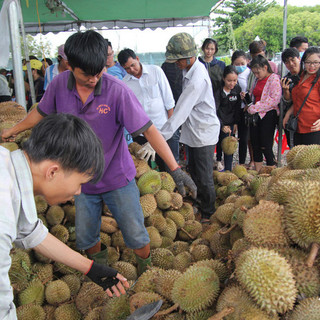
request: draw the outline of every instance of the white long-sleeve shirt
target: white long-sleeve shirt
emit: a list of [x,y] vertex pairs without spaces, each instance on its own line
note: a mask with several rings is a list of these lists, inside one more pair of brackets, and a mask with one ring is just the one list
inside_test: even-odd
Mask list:
[[147,65],[141,64],[142,70],[142,74],[140,79],[128,74],[122,79],[126,84],[134,93],[152,122],[159,131],[168,119],[167,111],[174,107],[175,103],[169,83],[163,71],[160,67],[153,65]]
[[188,71],[183,70],[183,78],[182,93],[178,100],[172,117],[168,119],[168,120],[161,129],[162,134],[166,140],[170,139],[175,131],[181,126],[181,133],[180,142],[192,147],[200,147],[212,145],[215,145],[218,141],[220,129],[220,123],[217,116],[215,103],[212,91],[212,85],[207,71],[202,63],[196,60],[192,66]]
[[11,153],[6,149],[0,146],[0,320],[17,320],[15,307],[13,301],[13,295],[8,274],[11,264],[10,252],[13,241],[17,247],[25,249],[32,248],[40,244],[47,236],[48,230],[37,217],[37,215],[33,192],[33,183],[32,176],[26,158],[21,150],[17,150]]

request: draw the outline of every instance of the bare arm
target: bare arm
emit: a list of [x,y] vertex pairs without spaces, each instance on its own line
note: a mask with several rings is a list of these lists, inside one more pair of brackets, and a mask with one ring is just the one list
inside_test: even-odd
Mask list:
[[179,166],[174,158],[170,148],[167,143],[163,137],[154,125],[152,125],[144,132],[143,133],[145,137],[154,149],[156,152],[163,160],[167,165],[171,171],[172,171],[178,168]]
[[170,118],[173,114],[174,108],[173,108],[169,110],[167,110],[168,118]]
[[21,132],[34,127],[38,122],[43,119],[43,116],[38,112],[36,108],[34,108],[25,118],[13,127],[9,129],[5,129],[1,132],[1,136],[3,140],[4,141],[8,140],[12,140],[14,139],[9,139],[10,137],[14,137]]
[[[48,233],[46,238],[37,246],[32,248],[41,254],[55,261],[60,262],[85,274],[91,269],[92,265],[92,261],[73,250],[49,233]],[[115,277],[120,280],[118,284],[112,287],[112,291],[119,297],[121,292],[121,294],[125,294],[125,290],[124,287],[128,288],[129,286],[126,279],[122,275],[118,273]],[[109,296],[112,296],[112,293],[110,289],[105,290]]]
[[55,237],[49,233],[48,233],[47,237],[37,246],[33,248],[35,250],[45,256],[55,261],[60,262],[70,267],[85,273],[90,269],[91,265],[91,261],[83,256],[79,253],[73,250],[60,241]]

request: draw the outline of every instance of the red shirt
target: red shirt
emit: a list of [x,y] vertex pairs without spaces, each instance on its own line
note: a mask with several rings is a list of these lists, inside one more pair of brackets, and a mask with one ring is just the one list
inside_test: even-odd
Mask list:
[[[298,117],[298,133],[311,133],[311,127],[316,120],[320,119],[320,80],[318,80],[311,91],[306,101],[301,110],[301,112]],[[292,99],[293,103],[294,113],[296,115],[302,104],[312,85],[312,81],[316,78],[316,74],[312,75],[308,78],[302,83],[304,77],[303,73],[298,84],[293,88],[292,93]]]
[[270,75],[269,76],[261,80],[258,80],[255,87],[253,91],[253,94],[255,98],[255,103],[256,103],[261,100],[262,93],[265,85]]

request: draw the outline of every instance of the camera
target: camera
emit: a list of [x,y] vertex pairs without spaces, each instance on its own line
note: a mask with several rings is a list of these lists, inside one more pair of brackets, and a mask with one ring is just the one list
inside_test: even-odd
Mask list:
[[285,79],[287,80],[285,81],[289,81],[289,91],[291,92],[294,86],[297,85],[300,79],[299,75],[291,75],[284,78]]
[[244,97],[244,101],[247,106],[250,107],[253,103],[249,93],[247,92],[246,92]]

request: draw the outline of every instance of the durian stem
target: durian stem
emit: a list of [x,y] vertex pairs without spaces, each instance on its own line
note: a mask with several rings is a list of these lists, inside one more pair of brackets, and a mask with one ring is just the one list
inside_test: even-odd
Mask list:
[[313,265],[319,250],[320,246],[318,243],[312,243],[311,251],[310,251],[307,261],[307,265],[310,269]]
[[224,309],[213,316],[207,319],[210,320],[223,320],[224,317],[234,312],[234,308],[232,307],[228,307],[224,308]]
[[193,236],[183,228],[179,229],[182,230],[184,232],[193,240],[196,238]]
[[179,304],[175,303],[177,304],[175,304],[171,307],[163,311],[161,311],[155,314],[154,316],[157,317],[169,314],[173,311],[177,309],[179,306]]
[[231,227],[227,229],[223,228],[219,230],[219,234],[224,235],[225,235],[231,232],[237,225],[237,223],[231,226]]

